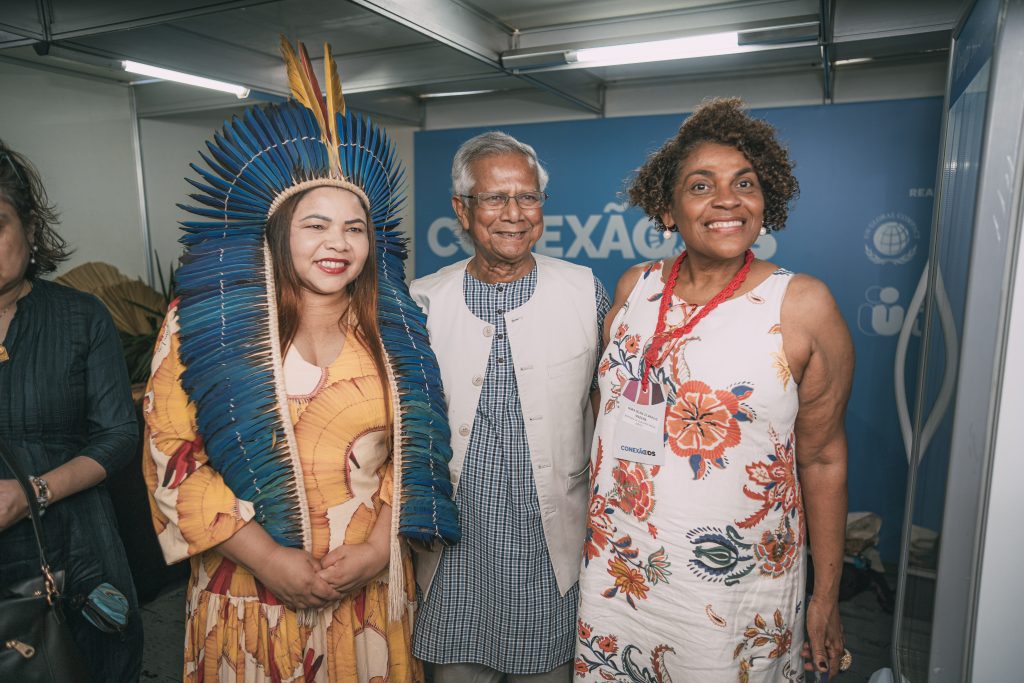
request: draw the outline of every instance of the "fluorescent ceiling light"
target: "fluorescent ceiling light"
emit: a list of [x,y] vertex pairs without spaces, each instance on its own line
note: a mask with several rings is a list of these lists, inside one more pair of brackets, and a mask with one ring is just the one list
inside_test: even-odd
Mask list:
[[122,65],[126,72],[144,75],[156,78],[215,90],[232,94],[241,99],[249,96],[250,90],[246,87],[184,73],[128,60],[123,60]]
[[832,64],[835,66],[839,66],[856,64],[870,62],[874,59],[866,56],[865,58],[853,58],[847,59],[837,60]]
[[493,93],[498,91],[492,89],[486,89],[482,90],[460,91],[445,92],[425,93],[419,95],[419,99],[428,99],[454,97],[478,95]]
[[726,32],[647,42],[591,48],[582,48],[570,53],[570,60],[580,64],[595,66],[621,65],[722,55],[753,51],[760,48],[753,46],[739,45],[737,32]]

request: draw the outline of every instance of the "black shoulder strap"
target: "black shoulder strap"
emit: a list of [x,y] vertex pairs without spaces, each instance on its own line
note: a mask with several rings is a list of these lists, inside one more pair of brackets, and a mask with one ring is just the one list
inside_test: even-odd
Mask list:
[[47,571],[49,566],[45,553],[44,535],[40,517],[40,512],[34,491],[28,479],[3,440],[0,440],[0,458],[12,472],[24,491],[29,504],[30,516],[35,535],[41,568]]

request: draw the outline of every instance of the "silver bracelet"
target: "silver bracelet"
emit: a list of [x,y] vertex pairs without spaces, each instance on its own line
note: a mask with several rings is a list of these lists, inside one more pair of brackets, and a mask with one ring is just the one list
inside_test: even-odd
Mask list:
[[45,513],[51,498],[51,494],[47,481],[41,477],[31,476],[29,478],[31,483],[35,485],[38,491],[36,498],[37,503],[41,514]]

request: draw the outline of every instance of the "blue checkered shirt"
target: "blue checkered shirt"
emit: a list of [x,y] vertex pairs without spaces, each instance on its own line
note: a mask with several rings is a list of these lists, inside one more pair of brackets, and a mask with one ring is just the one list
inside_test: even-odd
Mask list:
[[[527,276],[510,283],[487,284],[465,273],[463,290],[467,305],[474,315],[496,328],[455,501],[460,511],[462,541],[444,551],[428,597],[417,614],[413,642],[414,656],[432,663],[478,663],[504,673],[522,675],[549,672],[573,658],[578,590],[577,584],[561,597],[547,550],[504,314],[526,303],[534,293],[537,281],[536,266]],[[595,276],[598,348],[604,319],[610,304],[605,288]]]

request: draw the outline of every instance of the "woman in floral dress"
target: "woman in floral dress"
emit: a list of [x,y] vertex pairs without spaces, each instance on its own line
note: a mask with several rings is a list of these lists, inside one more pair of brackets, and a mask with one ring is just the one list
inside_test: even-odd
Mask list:
[[[592,497],[582,576],[575,671],[586,681],[797,681],[806,668],[837,673],[844,650],[837,600],[846,512],[846,445],[842,422],[851,384],[853,353],[848,331],[828,289],[819,281],[755,259],[749,250],[760,234],[784,227],[788,204],[799,191],[791,163],[768,124],[748,117],[738,100],[714,100],[700,107],[638,173],[629,194],[664,230],[678,230],[687,250],[678,257],[631,267],[619,281],[606,332],[607,345],[598,369],[602,398],[591,463]],[[805,547],[813,541],[816,573],[812,598],[805,596]]]
[[[366,215],[354,194],[335,187],[320,187],[296,196],[280,209],[287,220],[271,221],[292,232],[291,252],[300,287],[300,316],[293,341],[284,348],[283,375],[310,523],[311,551],[279,546],[254,520],[254,505],[237,497],[210,464],[197,428],[196,411],[182,385],[178,305],[172,306],[155,352],[154,371],[145,397],[150,455],[144,468],[152,491],[154,524],[168,562],[191,557],[192,570],[188,590],[184,680],[349,681],[422,681],[421,667],[410,657],[411,615],[388,621],[388,568],[393,469],[388,443],[386,403],[379,372],[363,336],[337,324],[350,300],[344,293],[365,266],[369,249]],[[406,601],[415,599],[410,559],[403,557]],[[347,261],[348,270],[333,266]]]
[[201,206],[185,207],[203,219],[185,222],[187,251],[176,279],[180,297],[172,304],[159,338],[144,406],[149,454],[144,463],[154,525],[167,561],[190,560],[183,680],[190,681],[420,683],[423,669],[410,653],[415,590],[407,539],[456,543],[459,533],[447,466],[449,437],[435,358],[428,347],[425,323],[404,282],[404,245],[397,230],[401,172],[385,132],[346,111],[329,46],[325,48],[326,102],[300,43],[301,64],[288,43],[283,44],[295,102],[250,108],[215,137],[192,198]]

